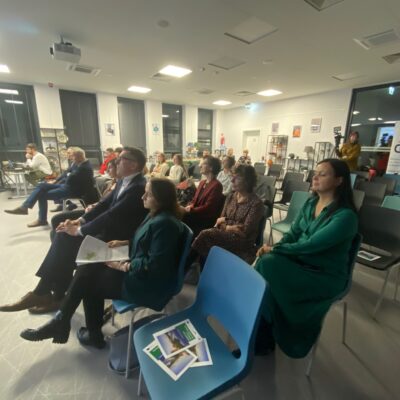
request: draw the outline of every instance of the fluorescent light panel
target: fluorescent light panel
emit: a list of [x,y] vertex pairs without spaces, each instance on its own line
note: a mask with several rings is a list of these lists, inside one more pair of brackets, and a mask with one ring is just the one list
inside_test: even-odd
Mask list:
[[0,64],[0,73],[10,73],[10,71],[7,65],[3,64]]
[[163,113],[162,118],[169,118],[169,115],[164,114]]
[[359,126],[362,124],[360,123],[355,123],[350,125],[353,127]]
[[6,99],[5,101],[6,103],[15,104],[23,104],[23,101],[17,100],[12,100]]
[[214,101],[213,104],[216,105],[224,106],[227,105],[232,104],[232,102],[224,100],[216,100],[218,101]]
[[353,115],[357,115],[360,114],[360,111],[355,111],[357,110],[353,111]]
[[383,123],[388,124],[396,124],[397,121],[386,121]]
[[167,66],[160,70],[159,73],[164,75],[171,76],[175,77],[180,78],[189,74],[193,72],[189,69],[176,66],[172,65],[167,65]]
[[263,91],[257,92],[258,95],[268,97],[282,94],[282,92],[278,90],[272,89],[268,89]]
[[131,92],[142,93],[147,93],[151,91],[152,89],[144,87],[138,86],[130,86],[127,90]]
[[0,88],[0,93],[6,94],[17,95],[20,93],[17,90],[5,89]]

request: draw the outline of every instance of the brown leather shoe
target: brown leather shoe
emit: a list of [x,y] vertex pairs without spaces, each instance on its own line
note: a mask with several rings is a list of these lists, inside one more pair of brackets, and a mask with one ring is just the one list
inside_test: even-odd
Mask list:
[[42,306],[48,303],[53,301],[53,297],[51,294],[40,296],[32,292],[28,292],[28,293],[15,303],[2,306],[0,306],[0,311],[6,312],[10,312],[19,311],[31,308],[37,306]]
[[26,225],[30,228],[42,226],[47,226],[48,224],[48,222],[46,221],[42,221],[36,220],[32,222]]
[[50,302],[44,305],[38,306],[33,307],[28,310],[30,314],[44,314],[49,313],[60,310],[61,301],[55,300],[53,296],[51,303]]
[[24,207],[20,206],[12,210],[4,210],[5,212],[9,214],[20,215],[28,215],[28,209]]

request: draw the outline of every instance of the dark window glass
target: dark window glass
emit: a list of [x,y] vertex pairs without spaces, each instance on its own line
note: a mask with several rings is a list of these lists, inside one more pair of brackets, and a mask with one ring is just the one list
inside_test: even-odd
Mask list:
[[171,155],[175,153],[182,153],[182,106],[169,104],[162,104],[163,124],[164,153]]
[[212,148],[212,137],[213,115],[213,111],[205,109],[198,109],[198,150],[202,151],[207,150],[211,152]]

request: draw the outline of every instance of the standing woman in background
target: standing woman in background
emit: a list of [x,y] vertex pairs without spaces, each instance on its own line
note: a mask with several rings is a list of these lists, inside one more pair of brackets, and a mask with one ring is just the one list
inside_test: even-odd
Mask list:
[[351,172],[356,171],[358,167],[358,157],[360,156],[361,148],[359,141],[359,132],[354,131],[350,133],[348,142],[344,143],[340,149],[335,149],[337,156],[347,164]]

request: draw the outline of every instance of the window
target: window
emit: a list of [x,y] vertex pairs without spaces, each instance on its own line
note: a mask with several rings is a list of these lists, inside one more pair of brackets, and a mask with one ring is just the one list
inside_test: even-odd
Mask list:
[[213,111],[205,109],[198,109],[198,150],[201,151],[208,150],[211,154],[212,146],[212,135],[213,115]]
[[163,129],[164,151],[167,155],[171,155],[175,153],[182,153],[182,106],[169,104],[162,104]]
[[14,94],[0,93],[0,145],[1,151],[0,156],[2,160],[12,159],[18,161],[25,161],[25,145],[30,142],[34,142],[40,146],[41,142],[39,138],[39,128],[36,105],[33,88],[30,86],[7,83],[0,83],[0,89],[10,90],[15,91]]

